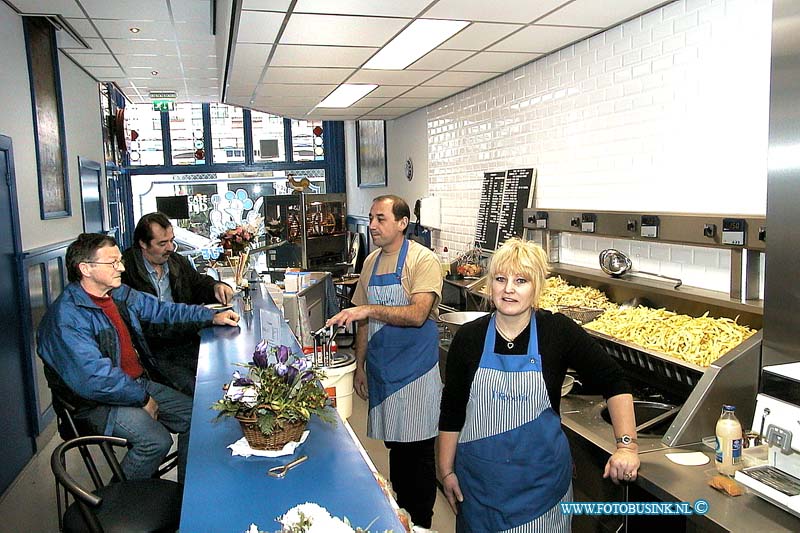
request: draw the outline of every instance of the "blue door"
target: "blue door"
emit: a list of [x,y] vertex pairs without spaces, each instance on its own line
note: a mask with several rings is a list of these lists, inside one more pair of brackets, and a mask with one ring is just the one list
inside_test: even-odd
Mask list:
[[11,138],[0,135],[0,314],[3,318],[3,326],[0,330],[0,396],[0,478],[0,495],[6,490],[34,454],[35,444],[27,411],[28,397],[35,385],[26,369],[21,333],[23,325],[18,288],[22,286],[19,277],[19,231],[16,219],[17,213],[14,178]]

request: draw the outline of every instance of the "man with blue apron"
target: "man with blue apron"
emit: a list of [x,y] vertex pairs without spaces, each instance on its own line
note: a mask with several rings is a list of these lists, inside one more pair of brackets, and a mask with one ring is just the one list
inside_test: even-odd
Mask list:
[[438,331],[434,320],[436,305],[440,297],[442,280],[438,259],[430,250],[404,237],[410,211],[404,200],[395,196],[381,196],[374,200],[370,213],[370,232],[378,249],[365,259],[364,270],[370,277],[362,275],[352,300],[356,307],[346,309],[328,320],[328,324],[345,325],[357,322],[355,350],[358,363],[354,382],[355,390],[360,396],[369,400],[368,437],[384,440],[389,452],[390,478],[399,506],[406,509],[416,525],[430,528],[436,494],[434,444],[438,429],[438,420],[442,385],[438,365]]
[[500,355],[494,352],[496,336],[495,317],[491,317],[479,366],[471,385],[464,427],[460,433],[455,462],[455,470],[464,498],[457,516],[457,532],[553,532],[569,530],[569,516],[561,514],[559,501],[572,501],[571,488],[572,461],[566,437],[562,431],[559,418],[551,406],[543,378],[535,316],[531,318],[530,340],[527,355]]

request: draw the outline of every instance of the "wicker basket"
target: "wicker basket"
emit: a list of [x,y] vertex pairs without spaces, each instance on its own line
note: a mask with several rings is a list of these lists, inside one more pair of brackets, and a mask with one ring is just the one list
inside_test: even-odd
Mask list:
[[580,324],[585,324],[592,321],[605,312],[604,309],[584,307],[580,306],[558,306],[559,312],[571,318]]
[[307,422],[291,422],[285,423],[283,428],[273,432],[269,435],[264,435],[259,428],[255,417],[250,418],[236,417],[240,424],[245,437],[249,445],[252,449],[263,450],[280,450],[289,442],[295,441],[299,442],[302,435],[307,425]]

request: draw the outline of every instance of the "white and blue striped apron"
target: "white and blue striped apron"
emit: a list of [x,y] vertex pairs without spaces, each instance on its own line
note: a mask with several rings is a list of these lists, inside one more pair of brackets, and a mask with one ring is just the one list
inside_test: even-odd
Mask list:
[[[369,397],[368,436],[378,440],[401,442],[413,442],[436,437],[442,385],[438,367],[438,332],[435,322],[429,318],[419,327],[409,327],[395,326],[370,318],[368,331],[367,370]],[[401,277],[410,241],[404,239],[394,272],[380,275],[376,274],[381,255],[375,261],[367,291],[368,304],[388,306],[408,306],[411,300],[401,285]]]
[[560,419],[551,406],[542,374],[535,317],[531,319],[530,340],[527,355],[501,355],[494,352],[496,335],[494,314],[488,328],[481,360],[470,390],[465,423],[459,437],[455,466],[464,499],[457,517],[457,532],[551,532],[570,531],[570,517],[561,513],[558,502],[571,500],[572,461],[567,440],[561,428]]

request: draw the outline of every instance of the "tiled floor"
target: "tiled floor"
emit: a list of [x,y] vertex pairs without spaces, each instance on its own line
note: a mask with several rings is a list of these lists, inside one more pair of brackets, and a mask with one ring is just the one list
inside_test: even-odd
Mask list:
[[[57,434],[45,445],[29,464],[9,490],[0,499],[0,533],[13,533],[34,532],[39,533],[58,532],[54,484],[49,462],[51,453],[61,441]],[[378,470],[388,479],[388,453],[383,443],[366,437],[366,416],[367,406],[365,401],[353,395],[353,413],[349,421]],[[444,533],[451,533],[454,529],[454,515],[441,492],[438,492],[434,513],[432,529]],[[79,479],[87,477],[78,475]],[[170,473],[174,478],[175,472]]]

